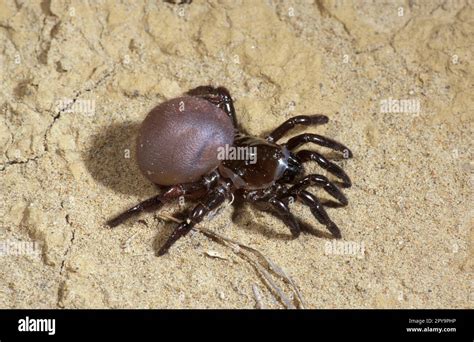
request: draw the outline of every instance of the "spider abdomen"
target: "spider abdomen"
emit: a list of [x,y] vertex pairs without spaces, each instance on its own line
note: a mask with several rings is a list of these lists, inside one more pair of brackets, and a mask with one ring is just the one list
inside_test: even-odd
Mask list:
[[184,96],[167,101],[154,108],[146,117],[140,129],[137,142],[137,159],[138,165],[143,174],[154,183],[161,185],[171,185],[196,181],[219,165],[218,150],[227,144],[232,145],[234,137],[234,128],[231,120],[224,111],[208,101],[196,97]]

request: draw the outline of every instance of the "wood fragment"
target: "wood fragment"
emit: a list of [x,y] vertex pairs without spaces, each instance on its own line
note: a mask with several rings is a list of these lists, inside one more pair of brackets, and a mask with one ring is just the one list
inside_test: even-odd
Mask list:
[[205,251],[204,254],[212,258],[214,258],[224,260],[229,260],[224,256],[223,256],[217,252],[212,250],[207,250],[209,251]]
[[256,302],[256,308],[259,309],[265,309],[262,299],[262,295],[259,288],[255,283],[252,287],[252,288]]
[[[241,243],[225,237],[205,228],[193,227],[193,230],[202,234],[210,239],[230,248],[237,255],[249,263],[255,270],[262,280],[265,285],[276,299],[286,308],[293,309],[297,308],[304,309],[304,302],[300,293],[296,285],[290,277],[284,272],[282,268],[266,257],[259,251]],[[272,275],[281,281],[289,287],[292,293],[288,297],[277,283],[273,280]],[[172,216],[164,214],[157,215],[166,220],[181,223],[182,221]]]

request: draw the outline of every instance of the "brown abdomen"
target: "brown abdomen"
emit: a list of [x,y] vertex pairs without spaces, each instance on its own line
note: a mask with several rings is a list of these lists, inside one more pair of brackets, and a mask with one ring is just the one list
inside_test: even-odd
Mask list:
[[217,157],[219,147],[223,147],[227,144],[232,145],[234,137],[234,128],[230,119],[224,111],[204,99],[186,96],[170,100],[159,105],[150,112],[142,123],[137,141],[137,159],[139,167],[143,174],[154,183],[161,185],[171,185],[196,181],[217,167],[220,162]]

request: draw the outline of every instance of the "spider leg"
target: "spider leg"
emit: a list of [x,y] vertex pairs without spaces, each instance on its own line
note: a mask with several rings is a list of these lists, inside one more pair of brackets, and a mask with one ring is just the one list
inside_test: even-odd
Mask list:
[[188,195],[190,196],[206,189],[202,179],[201,181],[196,182],[177,185],[170,187],[162,194],[154,196],[146,200],[139,203],[132,207],[115,217],[111,219],[106,222],[107,225],[112,228],[117,226],[129,218],[145,210],[149,211],[156,210],[160,209],[164,203],[168,202],[173,199],[177,198],[184,195]]
[[286,133],[293,128],[298,125],[304,125],[304,126],[324,124],[328,122],[328,117],[324,115],[318,115],[301,115],[293,117],[287,120],[269,134],[266,138],[268,142],[274,142],[278,140]]
[[310,175],[306,176],[291,187],[288,191],[291,194],[295,194],[297,195],[308,187],[314,185],[321,187],[329,194],[335,198],[344,206],[348,205],[348,201],[344,194],[340,191],[338,187],[331,182],[324,176],[315,174]]
[[289,150],[293,150],[299,146],[306,143],[312,143],[333,149],[337,151],[343,152],[344,158],[352,158],[353,154],[346,146],[338,142],[323,136],[309,133],[298,135],[288,140],[285,144]]
[[277,214],[282,220],[289,228],[294,238],[299,237],[301,230],[299,223],[291,212],[288,206],[285,202],[278,198],[273,197],[267,200],[259,200],[258,203],[267,205],[270,204]]
[[176,4],[180,5],[187,4],[191,4],[192,2],[192,0],[180,0],[178,3],[178,0],[165,0],[165,2],[167,2],[171,4]]
[[214,104],[226,112],[226,113],[231,119],[235,128],[237,126],[236,114],[234,107],[232,98],[228,90],[224,87],[219,87],[215,88],[211,86],[199,86],[199,87],[189,90],[186,95],[198,97],[205,99],[210,102]]
[[291,214],[289,207],[287,207],[289,206],[279,199],[275,198],[270,198],[269,202],[280,216],[290,229],[291,232],[294,238],[298,237],[300,235],[301,229],[296,219],[292,213]]
[[205,215],[220,206],[225,200],[227,196],[226,192],[223,187],[218,187],[210,193],[210,195],[204,203],[200,203],[195,207],[186,220],[181,223],[173,232],[166,242],[160,249],[157,254],[159,256],[166,254],[170,247],[180,238],[185,235],[197,224],[202,221]]
[[336,224],[330,219],[326,211],[318,199],[312,194],[307,191],[303,190],[297,194],[297,199],[306,205],[310,207],[311,212],[316,219],[322,224],[326,226],[333,236],[338,239],[342,237],[340,230]]
[[318,152],[306,150],[302,150],[298,152],[297,151],[296,155],[300,160],[301,162],[314,161],[318,163],[320,167],[322,167],[342,180],[343,184],[343,187],[351,187],[352,183],[350,179],[343,169],[336,164],[330,161],[320,154]]

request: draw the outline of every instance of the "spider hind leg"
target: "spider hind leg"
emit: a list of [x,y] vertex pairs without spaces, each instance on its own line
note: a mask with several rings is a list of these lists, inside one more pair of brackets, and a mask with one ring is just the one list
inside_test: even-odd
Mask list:
[[196,224],[200,223],[207,214],[220,206],[224,202],[227,197],[229,197],[225,190],[223,192],[223,188],[219,187],[212,191],[209,196],[206,200],[198,204],[192,211],[186,220],[179,224],[168,239],[160,249],[157,254],[159,256],[166,254],[171,246],[180,238],[186,235]]

